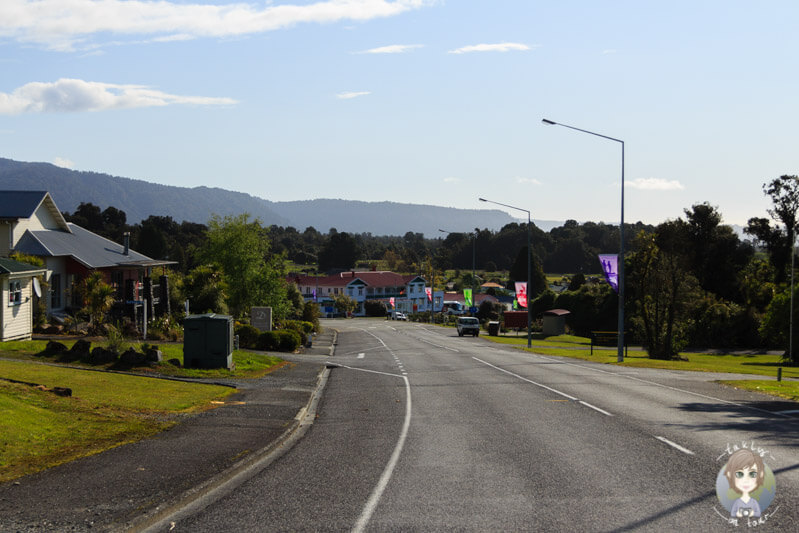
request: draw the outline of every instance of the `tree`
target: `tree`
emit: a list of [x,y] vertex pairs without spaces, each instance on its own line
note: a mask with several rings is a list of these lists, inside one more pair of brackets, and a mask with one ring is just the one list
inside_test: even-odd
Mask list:
[[341,313],[346,315],[356,310],[358,306],[358,303],[346,294],[340,294],[335,296],[333,304],[337,312]]
[[90,324],[96,329],[102,324],[106,315],[110,310],[114,303],[115,299],[115,291],[113,287],[105,282],[102,272],[94,271],[83,280],[83,290],[85,307],[90,317]]
[[[527,291],[528,299],[533,299],[547,289],[548,284],[540,262],[534,253],[531,257],[531,275],[530,286]],[[511,269],[509,274],[511,282],[528,282],[528,271],[527,252],[528,248],[526,246],[521,248]]]
[[631,320],[641,332],[644,338],[649,357],[655,359],[672,359],[678,357],[679,350],[684,346],[687,335],[688,324],[686,320],[692,303],[698,294],[698,281],[684,268],[685,258],[678,253],[683,248],[676,236],[673,225],[667,223],[657,227],[660,233],[650,234],[640,233],[635,246],[638,251],[631,256],[631,267],[628,271],[628,281],[636,307],[637,315]]
[[188,299],[191,312],[202,313],[210,312],[226,314],[229,310],[226,303],[227,295],[227,286],[222,272],[217,265],[202,265],[195,268],[182,278],[181,294],[183,299]]
[[231,313],[237,317],[245,315],[252,306],[271,306],[274,318],[285,318],[291,311],[291,305],[287,298],[287,288],[284,256],[270,253],[270,246],[266,233],[259,220],[250,221],[249,214],[221,217],[214,215],[209,222],[208,238],[198,252],[199,257],[207,263],[220,265],[229,289],[227,302]]
[[356,241],[349,233],[345,232],[339,233],[331,233],[329,238],[319,253],[319,266],[320,270],[325,271],[337,268],[340,269],[349,269],[353,267],[360,256],[360,251]]
[[783,175],[763,185],[764,193],[771,198],[773,206],[768,212],[773,220],[782,224],[783,228],[772,228],[766,218],[753,218],[749,220],[745,232],[754,236],[764,244],[775,269],[776,279],[778,283],[785,281],[787,277],[787,270],[790,262],[797,222],[797,210],[799,210],[799,178],[795,175]]

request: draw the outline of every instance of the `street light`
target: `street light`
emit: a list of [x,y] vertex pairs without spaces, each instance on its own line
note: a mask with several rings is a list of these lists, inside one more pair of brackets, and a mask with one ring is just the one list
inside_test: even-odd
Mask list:
[[617,362],[623,362],[624,358],[624,253],[624,160],[624,141],[594,132],[555,122],[544,118],[542,122],[547,125],[556,125],[617,142],[621,144],[621,207],[620,230],[620,249],[618,261],[618,347]]
[[[475,261],[476,239],[476,232],[471,232],[470,235],[472,236],[473,244],[473,250],[472,273],[472,302],[473,306],[476,306],[475,286]],[[451,234],[452,232],[441,229],[439,231],[447,234]]]
[[532,254],[531,243],[531,222],[530,211],[525,209],[489,200],[483,198],[479,198],[479,201],[490,203],[521,211],[526,212],[528,217],[527,230],[527,250],[528,274],[526,295],[528,316],[528,324],[527,328],[528,332],[528,349],[531,349],[532,315],[530,296],[530,289],[532,282],[532,273],[531,258]]

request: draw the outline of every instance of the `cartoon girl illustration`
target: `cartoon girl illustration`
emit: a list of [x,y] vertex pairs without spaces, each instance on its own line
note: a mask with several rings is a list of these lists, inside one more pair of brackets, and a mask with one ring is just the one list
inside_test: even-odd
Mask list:
[[739,498],[733,502],[730,513],[731,518],[752,517],[761,517],[761,509],[759,503],[751,494],[763,485],[765,473],[764,464],[760,456],[748,449],[739,449],[731,455],[725,467],[724,474],[729,482],[729,486],[735,493],[740,494]]

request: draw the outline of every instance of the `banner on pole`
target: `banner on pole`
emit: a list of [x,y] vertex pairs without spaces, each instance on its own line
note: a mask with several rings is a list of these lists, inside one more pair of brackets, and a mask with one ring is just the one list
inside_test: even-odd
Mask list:
[[527,282],[515,282],[516,299],[521,307],[527,308]]
[[432,302],[432,288],[428,287],[424,289],[425,290],[429,301]]
[[391,304],[392,309],[395,308],[395,299],[396,298],[392,297],[389,300],[390,306]]
[[465,288],[463,291],[465,302],[467,307],[471,307],[474,305],[473,300],[472,289],[470,288]]
[[618,256],[615,254],[600,254],[599,259],[602,266],[603,272],[607,281],[618,294]]

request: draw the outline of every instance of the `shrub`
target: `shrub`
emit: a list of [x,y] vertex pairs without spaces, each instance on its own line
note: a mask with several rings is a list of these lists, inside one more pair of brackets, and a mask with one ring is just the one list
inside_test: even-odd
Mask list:
[[300,347],[302,339],[300,333],[292,330],[278,330],[276,331],[269,331],[261,333],[258,337],[256,345],[256,349],[264,351],[270,351],[293,352]]
[[366,316],[371,317],[385,317],[387,313],[386,305],[383,302],[370,300],[364,303],[364,307]]
[[235,334],[239,336],[239,344],[240,348],[247,348],[251,349],[256,348],[261,333],[258,328],[248,324],[239,324],[234,329]]

